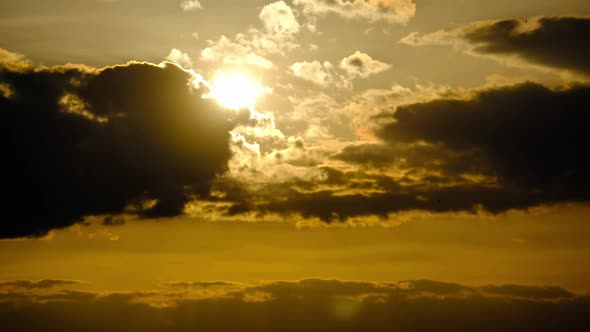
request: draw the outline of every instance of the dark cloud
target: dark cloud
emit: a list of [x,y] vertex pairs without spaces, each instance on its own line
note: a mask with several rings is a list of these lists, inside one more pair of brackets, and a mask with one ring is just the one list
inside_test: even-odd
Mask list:
[[[480,212],[501,213],[513,209],[526,209],[543,205],[570,202],[588,202],[590,198],[590,156],[587,106],[590,102],[590,87],[581,85],[551,89],[535,82],[477,90],[464,94],[465,97],[441,98],[427,102],[402,106],[374,117],[377,135],[385,142],[349,146],[333,156],[334,159],[361,166],[355,171],[345,171],[329,167],[316,167],[315,172],[322,175],[306,180],[302,179],[267,185],[252,189],[243,183],[238,191],[236,186],[221,190],[228,192],[227,199],[238,204],[229,214],[237,214],[251,211],[316,218],[329,222],[370,215],[386,218],[393,213],[415,210],[434,212]],[[384,169],[392,170],[387,174],[382,174]]]
[[350,64],[350,65],[358,68],[358,70],[364,70],[365,65],[362,59],[357,57],[353,57],[355,58],[349,59],[348,64]]
[[527,62],[549,67],[569,70],[586,75],[590,75],[590,43],[586,40],[590,30],[590,17],[542,17],[537,19],[511,19],[477,22],[448,31],[443,30],[428,34],[422,35],[415,32],[402,39],[403,43],[416,46],[425,45],[454,44],[458,41],[467,42],[467,49],[470,53],[501,56],[514,56]]
[[488,294],[485,288],[425,280],[394,283],[350,282],[335,280],[308,279],[297,282],[276,281],[246,287],[241,290],[229,290],[226,294],[209,293],[210,297],[191,298],[187,293],[142,292],[101,295],[81,292],[65,292],[41,295],[14,293],[0,293],[0,320],[3,328],[12,331],[44,331],[48,330],[73,331],[192,331],[196,330],[215,331],[286,331],[320,330],[325,331],[437,331],[585,331],[590,310],[590,298],[568,293],[560,297],[546,296],[542,288],[523,286],[511,293],[511,287],[502,286],[506,294]]
[[202,288],[223,287],[238,285],[230,282],[218,281],[182,281],[180,282],[169,282],[165,283],[166,286],[184,288]]
[[[171,64],[159,66],[146,63],[131,63],[97,70],[72,66],[48,68],[0,68],[0,82],[9,85],[14,92],[12,96],[0,97],[0,107],[3,117],[0,140],[4,146],[2,159],[3,191],[2,209],[5,216],[10,216],[0,227],[0,238],[44,235],[50,229],[68,226],[88,215],[115,214],[130,210],[145,217],[167,217],[181,214],[185,203],[194,196],[207,196],[211,182],[216,175],[225,171],[230,154],[229,146],[230,114],[221,109],[214,101],[200,98],[204,91],[189,87],[190,74]],[[142,202],[157,200],[155,205],[147,206]]]
[[335,159],[341,160],[349,163],[377,167],[384,167],[393,164],[398,159],[393,148],[385,144],[364,144],[360,145],[352,145],[344,148],[341,152],[334,156]]
[[[435,185],[416,184],[409,186],[402,186],[401,182],[385,177],[367,183],[386,192],[342,194],[336,191],[326,190],[310,193],[305,193],[294,190],[285,192],[284,199],[276,199],[259,207],[263,211],[281,214],[298,214],[306,218],[317,217],[326,222],[341,221],[354,217],[373,215],[386,219],[389,214],[415,210],[435,212],[464,212],[475,213],[479,210],[495,213],[504,212],[511,209],[523,209],[544,203],[540,195],[512,188],[499,188],[491,186],[483,186],[475,184],[467,184],[451,186],[446,185],[444,179],[440,179],[440,185],[436,185],[439,178],[425,178],[424,181],[433,181]],[[373,189],[369,186],[355,187],[355,183],[351,183],[349,189]]]
[[0,281],[0,288],[9,287],[13,288],[32,289],[37,289],[50,288],[64,286],[69,286],[74,285],[79,283],[78,281],[68,280],[45,279],[37,281],[25,280],[14,280]]
[[539,287],[515,285],[507,285],[497,286],[491,285],[482,288],[487,294],[494,294],[535,299],[544,299],[565,298],[573,296],[573,294],[563,288],[554,286],[545,286]]
[[[312,185],[305,186],[298,183],[264,187],[264,203],[252,208],[262,211],[283,214],[297,214],[307,218],[316,217],[324,221],[343,221],[353,217],[372,215],[387,218],[390,213],[414,210],[437,212],[475,212],[481,210],[494,213],[564,202],[587,202],[590,198],[590,156],[587,143],[590,139],[586,125],[589,116],[586,109],[590,99],[590,87],[580,86],[553,90],[538,84],[529,83],[481,91],[465,99],[440,99],[425,103],[400,107],[392,114],[382,114],[377,118],[380,123],[387,122],[377,131],[387,144],[368,144],[345,147],[335,158],[350,163],[364,165],[363,171],[345,172],[329,168],[322,168],[323,178],[314,180]],[[396,177],[377,175],[371,170],[375,168],[397,167],[404,175]]]
[[513,19],[495,22],[465,32],[463,37],[475,45],[475,51],[479,53],[509,55],[516,55],[531,62],[547,66],[573,70],[586,74],[590,74],[590,44],[587,39],[590,32],[590,18],[580,17],[544,17],[534,21],[517,20]]
[[420,294],[454,295],[471,292],[474,292],[473,288],[454,283],[443,282],[428,280],[414,280],[401,283],[407,288],[408,292]]
[[[395,167],[405,170],[407,175],[422,174],[427,171],[436,171],[445,176],[448,180],[467,173],[472,174],[479,174],[490,172],[484,156],[476,150],[455,151],[439,144],[409,144],[388,142],[390,143],[383,143],[352,145],[346,147],[332,158],[365,167],[369,169],[374,168],[383,169]],[[467,164],[465,160],[471,161]]]
[[423,175],[416,179],[404,177],[398,179],[383,175],[377,175],[362,171],[344,172],[329,168],[322,168],[323,175],[319,178],[307,181],[301,180],[265,185],[257,188],[249,188],[247,184],[242,184],[235,187],[224,187],[223,191],[228,195],[223,199],[237,203],[226,212],[230,215],[237,215],[253,211],[260,214],[272,214],[284,216],[300,216],[304,218],[318,218],[324,222],[345,221],[351,218],[367,216],[377,216],[386,220],[390,214],[416,210],[443,213],[448,212],[464,212],[475,213],[481,210],[497,214],[512,209],[524,209],[544,203],[542,194],[535,192],[531,193],[525,188],[499,186],[495,183],[485,183],[471,182],[465,179],[461,182],[454,182],[461,179],[448,179],[443,176]]
[[[440,99],[425,103],[399,107],[390,117],[392,121],[377,132],[383,139],[391,143],[424,141],[441,144],[453,150],[464,151],[477,150],[488,160],[492,173],[504,187],[515,187],[530,195],[538,194],[540,199],[548,203],[558,201],[585,201],[590,198],[589,147],[590,134],[586,127],[590,116],[586,110],[590,102],[590,86],[578,86],[554,90],[534,83],[483,90],[469,99]],[[470,159],[463,162],[470,163]]]
[[108,226],[121,226],[125,224],[126,222],[124,218],[113,216],[107,216],[103,221],[103,225]]

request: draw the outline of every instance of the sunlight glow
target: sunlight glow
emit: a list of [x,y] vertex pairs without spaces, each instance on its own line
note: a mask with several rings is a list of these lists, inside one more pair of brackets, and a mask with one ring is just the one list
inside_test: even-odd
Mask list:
[[264,88],[242,73],[232,73],[218,72],[214,77],[211,89],[211,97],[215,99],[224,107],[236,110],[247,108],[253,109],[256,102],[256,98],[264,92]]

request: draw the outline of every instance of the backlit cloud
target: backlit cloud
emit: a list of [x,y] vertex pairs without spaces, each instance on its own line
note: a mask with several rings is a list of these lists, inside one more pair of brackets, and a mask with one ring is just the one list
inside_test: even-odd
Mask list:
[[412,33],[401,40],[402,43],[414,46],[445,44],[451,44],[472,54],[489,55],[508,59],[512,58],[537,65],[573,71],[586,75],[590,75],[590,48],[586,37],[590,31],[590,19],[585,17],[543,17],[535,19],[525,20],[509,19],[477,22],[451,30],[442,30],[427,34]]
[[184,53],[177,49],[172,49],[169,54],[166,58],[166,60],[173,62],[180,65],[181,66],[189,69],[193,67],[193,63],[191,59],[187,53]]
[[354,54],[343,59],[340,63],[340,67],[345,70],[349,77],[353,78],[358,77],[362,78],[366,78],[374,74],[380,73],[387,70],[391,68],[391,65],[381,62],[372,58],[368,54],[357,51]]
[[328,61],[320,62],[316,60],[310,62],[304,61],[293,64],[290,68],[293,75],[325,88],[329,87],[342,88],[352,88],[353,80],[357,78],[365,78],[385,71],[391,68],[391,65],[373,59],[367,54],[356,51],[355,53],[341,60],[338,68]]
[[184,11],[190,11],[202,9],[202,6],[199,0],[185,0],[180,3],[180,8]]
[[226,170],[230,156],[229,141],[233,115],[220,108],[216,102],[202,98],[204,88],[189,87],[194,74],[167,62],[159,66],[147,63],[130,63],[125,65],[94,69],[78,66],[26,68],[9,64],[0,68],[2,83],[11,87],[14,97],[4,94],[0,100],[6,128],[1,135],[2,142],[11,142],[6,149],[2,171],[11,177],[2,186],[7,198],[3,200],[3,209],[13,217],[0,227],[0,238],[45,235],[50,229],[64,227],[82,221],[85,216],[129,212],[151,217],[174,216],[182,214],[185,203],[195,196],[207,196],[211,181]]
[[248,46],[233,42],[223,35],[218,41],[208,41],[209,47],[205,48],[201,53],[201,59],[205,61],[210,61],[221,62],[222,64],[245,65],[254,65],[265,69],[269,69],[273,67],[273,65],[271,61],[257,54]]
[[326,61],[323,64],[316,60],[312,62],[302,62],[296,63],[291,66],[291,70],[294,75],[303,79],[311,82],[322,87],[327,87],[334,83],[334,66],[330,62]]
[[346,18],[355,19],[363,19],[372,22],[383,20],[392,23],[406,23],[416,14],[416,4],[411,0],[294,0],[294,4],[303,8],[303,12],[308,15],[323,15],[333,13]]

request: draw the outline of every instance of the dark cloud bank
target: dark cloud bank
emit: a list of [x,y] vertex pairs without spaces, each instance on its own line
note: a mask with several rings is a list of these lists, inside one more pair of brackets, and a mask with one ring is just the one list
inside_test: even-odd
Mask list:
[[[351,217],[370,215],[386,216],[390,213],[412,210],[439,212],[473,212],[481,210],[493,213],[566,202],[588,202],[590,198],[590,131],[586,129],[590,114],[587,110],[590,103],[590,87],[581,84],[553,89],[534,82],[476,90],[463,97],[433,99],[429,102],[401,106],[392,112],[384,112],[374,118],[375,132],[384,141],[379,144],[351,145],[332,158],[363,167],[358,171],[341,171],[333,168],[323,167],[324,178],[309,182],[301,181],[268,186],[258,193],[230,192],[229,198],[246,201],[235,208],[239,212],[250,209],[283,214],[299,214],[305,217],[317,217],[325,221],[344,220]],[[380,172],[389,167],[399,167],[406,174],[396,179]],[[256,195],[263,195],[258,204],[251,202]],[[346,189],[335,190],[334,186]]]
[[[589,198],[588,186],[590,177],[589,134],[586,124],[590,118],[587,108],[590,102],[590,86],[576,86],[554,90],[535,83],[528,83],[519,85],[492,89],[480,92],[468,99],[445,99],[401,107],[390,117],[395,121],[380,128],[378,134],[387,142],[412,142],[423,141],[442,144],[449,149],[468,152],[476,149],[489,164],[490,169],[503,185],[527,187],[530,191],[547,193],[547,200],[556,199],[585,200]],[[473,162],[467,158],[464,163]]]
[[467,29],[462,33],[462,37],[476,46],[475,51],[479,53],[506,55],[516,55],[531,62],[541,64],[546,66],[567,69],[580,72],[586,75],[590,75],[590,44],[587,39],[590,32],[590,18],[580,17],[544,17],[533,21],[518,20],[512,19],[499,21],[473,29]]
[[442,30],[434,33],[422,35],[415,32],[402,39],[403,43],[416,46],[434,44],[452,44],[456,41],[463,41],[468,43],[468,49],[474,53],[479,54],[501,56],[515,56],[527,62],[548,67],[569,70],[586,76],[590,75],[590,44],[587,37],[590,32],[590,17],[567,17],[543,17],[531,19],[511,19],[477,22],[448,31]]
[[[74,67],[34,68],[16,55],[0,53],[6,61],[0,61],[0,104],[4,117],[2,126],[4,191],[3,210],[8,217],[0,229],[0,238],[42,235],[51,229],[68,226],[88,215],[113,214],[130,211],[144,217],[175,216],[181,214],[185,203],[196,198],[234,204],[221,213],[236,215],[253,212],[315,217],[327,222],[371,215],[386,217],[392,213],[414,210],[437,212],[502,212],[564,202],[587,202],[590,198],[590,135],[587,129],[590,86],[580,83],[553,89],[534,82],[454,93],[426,102],[402,106],[374,117],[371,124],[382,143],[349,146],[331,158],[361,167],[356,171],[343,171],[336,168],[312,165],[325,177],[253,186],[238,179],[215,181],[226,169],[230,154],[228,133],[236,122],[214,102],[200,98],[202,91],[187,88],[189,75],[174,65],[162,67],[144,63],[134,63],[97,70]],[[587,67],[587,43],[582,36],[589,23],[586,18],[542,18],[531,28],[523,28],[524,22],[508,20],[471,26],[460,34],[478,46],[478,52],[497,53],[516,53],[531,61],[585,72]],[[559,41],[569,30],[568,43],[556,48],[547,46],[541,41]],[[223,198],[207,196],[212,184],[225,194]],[[404,173],[394,178],[382,172],[394,166]],[[121,225],[123,220],[112,217],[105,219],[104,225]],[[141,205],[150,199],[158,201],[155,206]]]
[[11,293],[0,293],[0,321],[8,331],[208,331],[464,331],[585,331],[590,317],[590,299],[585,296],[578,296],[558,287],[535,287],[514,285],[471,287],[458,284],[423,280],[394,283],[352,282],[333,280],[309,279],[298,282],[273,282],[252,286],[245,286],[240,290],[231,289],[199,299],[186,299],[182,292],[149,292],[102,294],[68,291],[42,295]]
[[0,281],[0,289],[7,287],[32,290],[37,289],[46,289],[56,287],[68,286],[75,285],[79,283],[78,281],[68,280],[45,279],[36,281],[28,280],[16,280]]
[[[146,217],[175,216],[181,214],[185,203],[193,196],[207,196],[211,181],[226,169],[229,157],[229,131],[233,126],[228,114],[213,101],[202,99],[203,90],[189,88],[189,74],[172,64],[157,66],[146,63],[133,63],[96,70],[77,66],[35,68],[22,61],[0,62],[0,82],[4,87],[0,94],[0,108],[3,116],[0,137],[2,144],[2,201],[3,221],[0,227],[0,238],[44,235],[50,229],[68,226],[88,215],[117,214],[130,209]],[[141,206],[146,200],[158,200],[154,206]]]
[[[405,105],[374,117],[372,125],[382,144],[350,145],[332,158],[360,166],[362,170],[345,172],[331,168],[321,168],[326,176],[322,179],[304,183],[300,181],[264,188],[257,205],[252,199],[257,193],[250,193],[247,200],[236,205],[236,211],[248,210],[315,217],[328,222],[369,215],[385,217],[389,214],[412,210],[439,212],[483,212],[500,213],[513,209],[523,209],[550,204],[569,202],[587,203],[590,199],[590,135],[586,125],[589,121],[590,87],[585,83],[571,83],[558,88],[551,88],[539,83],[530,82],[516,85],[500,86],[470,91],[469,95],[457,90],[428,102]],[[503,56],[516,56],[527,62],[571,71],[584,75],[590,74],[590,19],[585,17],[543,17],[529,20],[513,19],[479,22],[449,31],[441,31],[427,35],[412,34],[401,41],[411,45],[453,43],[457,40],[466,41],[474,53]],[[403,172],[401,177],[389,177],[381,171],[394,167]],[[234,197],[236,201],[245,200],[242,192]]]

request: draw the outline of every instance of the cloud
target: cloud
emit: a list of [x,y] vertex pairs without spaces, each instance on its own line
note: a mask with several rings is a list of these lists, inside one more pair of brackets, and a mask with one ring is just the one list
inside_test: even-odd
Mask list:
[[311,82],[322,87],[328,87],[334,83],[334,74],[333,76],[334,66],[330,62],[326,61],[324,63],[320,63],[320,62],[316,60],[312,62],[300,62],[293,64],[290,68],[292,72],[295,76]]
[[582,17],[542,17],[537,19],[525,20],[512,19],[477,22],[448,31],[442,30],[432,33],[423,35],[416,33],[412,33],[401,40],[402,43],[415,46],[445,44],[452,44],[472,54],[496,56],[502,58],[515,58],[521,61],[541,66],[568,70],[586,75],[590,75],[590,47],[587,41],[587,37],[590,32],[590,18]]
[[208,41],[209,47],[205,48],[201,53],[201,59],[205,61],[217,61],[224,64],[241,65],[254,65],[265,69],[269,69],[273,67],[273,65],[271,61],[257,54],[248,46],[233,42],[223,35],[218,41]]
[[361,144],[359,145],[350,145],[346,147],[340,152],[334,156],[334,158],[353,164],[357,164],[366,165],[370,167],[384,167],[392,165],[398,159],[397,155],[397,151],[390,146],[385,144]]
[[188,11],[192,11],[202,9],[202,7],[201,3],[197,0],[185,0],[180,3],[180,7],[183,11],[187,12]]
[[0,94],[3,98],[8,99],[12,98],[14,95],[14,91],[11,86],[5,83],[0,83]]
[[225,64],[230,64],[245,65],[243,64],[255,65],[265,69],[269,69],[273,67],[272,62],[265,57],[271,55],[286,55],[287,52],[297,49],[301,46],[297,40],[297,37],[300,31],[300,25],[295,15],[290,7],[283,0],[265,5],[259,13],[259,18],[263,26],[263,29],[252,27],[245,33],[239,33],[232,39],[222,35],[218,41],[212,40],[207,41],[209,46],[201,52],[201,59],[207,61],[216,61]]
[[[468,90],[441,89],[439,93],[418,91],[417,101],[391,107],[386,97],[379,111],[366,120],[379,140],[355,144],[342,144],[327,148],[331,141],[324,139],[323,147],[332,157],[316,158],[313,163],[290,163],[298,169],[289,171],[291,176],[273,177],[257,187],[252,187],[238,179],[231,188],[219,183],[218,191],[226,193],[225,201],[241,209],[227,209],[228,214],[245,215],[249,213],[292,218],[317,219],[327,222],[356,220],[370,216],[384,219],[395,218],[395,214],[412,211],[435,213],[502,213],[512,210],[524,210],[545,205],[574,202],[584,203],[590,201],[590,160],[586,142],[590,140],[585,125],[588,121],[586,106],[590,101],[590,87],[582,85],[549,88],[537,83],[522,83],[515,85],[497,86]],[[313,157],[311,149],[299,149],[301,156],[297,160]],[[410,92],[394,89],[391,96],[405,96]],[[270,167],[259,171],[265,174],[273,174]],[[236,183],[241,189],[236,192]]]
[[496,295],[535,299],[552,299],[572,297],[572,293],[560,287],[552,286],[536,286],[508,285],[503,285],[499,286],[493,285],[482,287],[482,290],[491,295],[498,294]]
[[357,77],[366,78],[370,76],[387,70],[391,68],[391,65],[372,59],[368,54],[357,51],[354,54],[343,59],[340,63],[340,67],[345,70],[349,77],[353,78]]
[[0,67],[8,69],[17,71],[19,70],[23,70],[31,68],[32,64],[24,55],[16,53],[0,48]]
[[309,62],[306,61],[294,63],[290,68],[293,75],[325,88],[329,87],[344,88],[352,89],[352,80],[359,78],[366,78],[372,75],[380,73],[389,69],[390,65],[373,59],[367,54],[356,51],[355,53],[341,60],[339,70],[329,61],[320,62],[316,60]]
[[121,226],[125,224],[126,222],[125,218],[113,216],[108,216],[103,219],[103,225],[108,226]]
[[223,109],[214,101],[201,98],[203,88],[189,87],[189,82],[195,79],[194,74],[169,63],[158,65],[137,62],[95,70],[79,66],[41,67],[16,71],[14,66],[0,67],[2,83],[10,85],[15,93],[12,98],[0,98],[4,126],[0,138],[5,145],[1,170],[7,177],[3,183],[2,210],[12,217],[0,226],[0,238],[9,238],[45,235],[50,229],[65,227],[80,221],[86,216],[131,213],[147,217],[170,217],[182,214],[185,203],[197,196],[208,196],[211,181],[226,170],[230,156],[229,141],[234,115]]
[[294,4],[303,8],[303,12],[308,15],[315,16],[324,15],[329,13],[333,13],[346,18],[353,19],[363,19],[371,22],[382,21],[405,24],[415,15],[416,7],[412,0],[294,0]]
[[37,281],[25,280],[16,280],[0,281],[0,289],[11,288],[15,288],[27,290],[40,289],[44,289],[57,287],[64,286],[70,286],[75,285],[80,283],[78,281],[66,280],[45,279]]
[[[170,331],[218,330],[223,331],[248,330],[282,331],[287,330],[357,331],[428,330],[479,331],[537,331],[541,325],[544,330],[584,331],[590,304],[589,297],[576,295],[557,287],[550,287],[557,294],[546,294],[546,287],[514,286],[497,286],[477,287],[427,280],[415,280],[381,283],[377,282],[308,279],[299,281],[274,281],[228,289],[224,292],[154,291],[119,293],[98,293],[66,291],[44,294],[36,294],[13,292],[0,294],[0,318],[5,328],[11,330],[46,331],[50,326],[52,330],[69,331],[135,330]],[[487,292],[490,288],[505,289],[505,293]]]
[[493,88],[477,92],[473,95],[464,99],[440,99],[429,102],[399,107],[390,117],[392,122],[383,126],[378,134],[388,142],[414,142],[423,141],[442,144],[450,149],[460,151],[478,151],[487,160],[499,182],[507,186],[518,186],[541,195],[547,201],[585,201],[590,198],[587,186],[590,182],[588,150],[586,143],[590,138],[584,124],[590,119],[586,109],[590,99],[590,86],[577,86],[551,89],[535,82],[517,85]]
[[183,281],[181,282],[166,282],[165,285],[170,287],[187,288],[201,288],[222,287],[235,286],[239,284],[229,282],[221,281]]
[[259,17],[263,24],[266,31],[275,35],[293,35],[298,33],[300,29],[300,26],[291,8],[283,1],[278,1],[264,6],[259,15]]
[[283,1],[278,1],[264,6],[259,14],[259,18],[263,25],[264,29],[251,28],[247,33],[238,34],[235,39],[237,43],[247,46],[261,54],[268,55],[286,55],[287,52],[292,51],[301,47],[297,39],[300,32],[300,25],[292,9]]
[[191,59],[187,53],[184,53],[177,49],[172,49],[168,56],[167,55],[166,60],[173,62],[183,67],[184,68],[191,68],[193,67],[193,63]]

